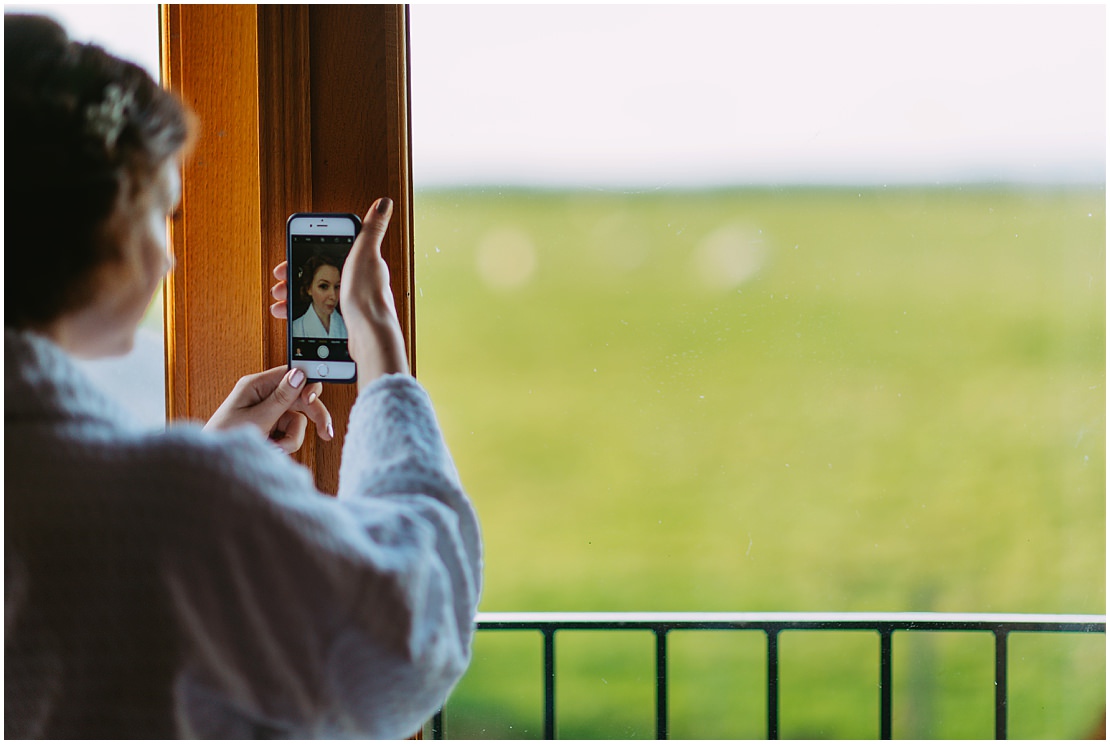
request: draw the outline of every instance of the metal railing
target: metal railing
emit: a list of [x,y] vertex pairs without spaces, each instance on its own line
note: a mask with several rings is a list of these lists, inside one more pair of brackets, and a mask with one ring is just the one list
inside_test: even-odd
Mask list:
[[[876,631],[879,637],[880,695],[880,738],[892,738],[893,634],[897,631],[977,631],[993,633],[995,644],[995,737],[1007,739],[1008,661],[1008,637],[1012,632],[1051,633],[1105,633],[1105,615],[881,613],[480,613],[477,619],[478,631],[531,630],[542,633],[544,661],[544,739],[555,739],[555,638],[558,631],[650,631],[655,637],[655,738],[668,738],[668,706],[667,635],[669,631],[690,630],[756,631],[766,634],[767,691],[767,738],[779,738],[779,635],[784,631]],[[431,722],[432,739],[444,739],[444,717],[442,709]]]

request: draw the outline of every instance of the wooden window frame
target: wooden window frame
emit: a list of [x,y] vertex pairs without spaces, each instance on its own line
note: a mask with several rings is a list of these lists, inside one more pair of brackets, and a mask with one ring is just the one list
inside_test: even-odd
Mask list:
[[[416,372],[413,293],[413,236],[408,65],[408,11],[402,5],[162,5],[161,10],[162,73],[166,86],[178,93],[200,118],[199,137],[182,170],[182,209],[170,226],[170,241],[177,263],[165,286],[167,419],[208,419],[241,376],[286,363],[286,324],[269,316],[271,268],[284,259],[286,216],[299,211],[363,212],[381,195],[394,199],[394,213],[383,247],[412,370]],[[334,416],[336,439],[323,443],[310,431],[297,458],[315,473],[317,486],[326,493],[336,493],[340,455],[349,412],[357,393],[355,385],[326,385],[322,397]]]

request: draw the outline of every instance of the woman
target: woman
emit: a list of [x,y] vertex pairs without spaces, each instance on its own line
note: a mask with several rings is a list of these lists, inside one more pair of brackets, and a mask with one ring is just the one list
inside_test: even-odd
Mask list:
[[[277,368],[242,379],[205,427],[187,423],[153,436],[138,427],[86,380],[71,359],[125,353],[155,288],[170,264],[165,247],[165,219],[178,201],[177,164],[191,131],[184,108],[137,67],[90,45],[71,42],[53,21],[5,15],[6,261],[5,306],[5,735],[10,738],[325,737],[401,737],[411,735],[441,705],[468,662],[481,576],[478,525],[439,432],[428,397],[408,372],[380,246],[392,209],[388,198],[375,203],[344,267],[341,289],[359,388],[343,450],[338,500],[317,493],[308,472],[283,454],[300,448],[310,418],[323,440],[332,437],[329,413],[300,371]],[[286,316],[284,265],[278,267],[273,313]]]
[[340,268],[332,258],[324,256],[314,256],[306,262],[301,274],[300,289],[301,297],[311,303],[307,311],[292,323],[292,335],[298,337],[344,339],[348,337],[346,326],[337,308],[341,283]]

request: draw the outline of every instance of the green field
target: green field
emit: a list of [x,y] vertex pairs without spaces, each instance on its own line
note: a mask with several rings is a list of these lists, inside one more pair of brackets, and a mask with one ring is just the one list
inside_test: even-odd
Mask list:
[[[1105,601],[1105,191],[954,188],[668,192],[417,191],[415,207],[418,375],[432,394],[466,487],[480,510],[487,553],[483,611],[888,611],[1104,613]],[[895,634],[895,737],[988,738],[993,735],[993,644],[984,634]],[[782,641],[781,735],[786,738],[872,738],[878,734],[877,641],[873,634],[787,634]],[[751,633],[685,633],[671,639],[671,736],[675,738],[763,738],[763,639]],[[569,738],[652,738],[652,639],[646,634],[559,636],[559,736]],[[1104,637],[1012,637],[1010,737],[1080,737],[1098,720],[1105,697]],[[448,705],[448,736],[499,738],[542,736],[539,634],[485,633],[477,641],[474,664]]]

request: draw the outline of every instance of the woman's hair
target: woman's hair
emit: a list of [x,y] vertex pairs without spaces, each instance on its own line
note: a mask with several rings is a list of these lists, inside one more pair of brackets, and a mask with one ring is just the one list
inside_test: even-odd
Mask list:
[[315,254],[304,265],[298,276],[298,284],[300,293],[302,298],[311,301],[311,297],[309,292],[317,271],[323,266],[327,265],[333,267],[342,272],[342,267],[337,258],[324,254]]
[[20,328],[40,326],[88,303],[94,288],[91,280],[99,266],[120,258],[118,247],[100,236],[103,225],[122,199],[132,199],[150,185],[162,165],[185,147],[193,128],[193,117],[175,96],[161,88],[141,67],[115,57],[96,45],[70,41],[61,25],[43,16],[5,14],[5,283],[5,326]]

